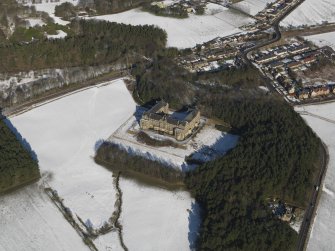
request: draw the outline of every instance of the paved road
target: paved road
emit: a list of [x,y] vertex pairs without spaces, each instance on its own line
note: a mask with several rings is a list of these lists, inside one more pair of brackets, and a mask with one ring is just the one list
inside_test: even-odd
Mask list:
[[310,198],[310,202],[306,209],[303,221],[300,230],[298,238],[297,249],[297,251],[302,251],[306,248],[309,235],[309,230],[311,226],[316,210],[317,205],[319,196],[320,196],[320,190],[323,180],[325,174],[327,169],[329,158],[327,148],[323,143],[322,145],[321,164],[320,171],[317,178],[316,179],[314,185],[314,189],[312,193]]
[[293,11],[302,3],[306,0],[300,0],[299,2],[290,8],[272,24],[272,28],[274,29],[275,33],[275,35],[273,39],[258,44],[253,47],[247,49],[243,51],[242,52],[242,57],[245,62],[250,63],[252,63],[251,62],[248,57],[248,54],[251,52],[256,50],[260,48],[274,43],[280,40],[281,38],[281,34],[279,26],[280,22]]

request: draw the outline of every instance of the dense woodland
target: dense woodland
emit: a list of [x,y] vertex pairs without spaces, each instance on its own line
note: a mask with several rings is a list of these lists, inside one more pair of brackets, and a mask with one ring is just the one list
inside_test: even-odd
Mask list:
[[187,102],[197,105],[205,116],[217,118],[229,123],[240,136],[239,144],[225,156],[200,166],[193,172],[188,173],[185,182],[191,192],[202,206],[203,212],[203,220],[198,245],[198,250],[295,250],[297,235],[288,225],[275,218],[271,213],[264,200],[270,197],[277,197],[299,206],[304,207],[307,202],[308,191],[313,188],[312,179],[318,164],[318,157],[320,153],[320,141],[299,115],[286,103],[274,95],[256,94],[251,91],[263,81],[258,72],[244,67],[229,73],[209,74],[205,76],[205,81],[216,79],[221,75],[232,87],[237,86],[239,91],[223,88],[219,85],[209,86],[195,84],[199,82],[199,76],[192,76],[181,70],[174,74],[170,72],[172,64],[160,64],[159,60],[151,66],[141,70],[134,70],[137,81],[137,88],[134,95],[139,100],[146,101],[152,98],[162,98],[173,103],[173,107],[180,107]]
[[9,189],[15,188],[16,186],[36,180],[39,176],[39,170],[37,160],[34,160],[31,152],[22,146],[19,140],[16,136],[8,127],[2,118],[0,121],[0,193],[4,192]]
[[188,18],[188,13],[186,9],[181,5],[163,8],[160,7],[156,5],[152,5],[151,3],[147,3],[142,5],[142,9],[149,12],[159,16],[164,16],[178,18]]
[[206,101],[212,106],[212,114],[231,123],[232,126],[238,129],[241,137],[236,148],[224,157],[201,166],[188,176],[186,181],[191,191],[204,208],[203,221],[199,243],[199,250],[294,250],[297,234],[286,224],[274,219],[266,205],[265,199],[271,196],[276,196],[300,206],[305,206],[309,189],[313,188],[312,181],[313,173],[316,168],[320,147],[320,142],[309,127],[305,124],[301,117],[294,112],[292,108],[282,101],[277,101],[266,98],[259,100],[222,100],[218,96]]
[[9,72],[28,71],[33,69],[54,68],[61,68],[75,66],[83,66],[105,64],[115,62],[119,62],[131,64],[132,59],[139,57],[139,55],[152,56],[159,50],[165,47],[167,34],[164,31],[153,26],[135,26],[92,20],[90,21],[80,20],[72,22],[71,27],[75,35],[69,36],[64,39],[42,40],[34,41],[28,44],[16,43],[11,43],[0,46],[0,72]]
[[76,7],[70,2],[65,2],[61,4],[56,6],[55,9],[55,15],[59,17],[61,17],[66,20],[70,20],[72,18],[77,16],[77,11],[78,11]]
[[98,15],[99,14],[110,14],[120,12],[137,7],[138,7],[144,3],[148,2],[152,2],[154,0],[80,0],[80,4],[79,5],[85,8],[91,8],[96,10]]

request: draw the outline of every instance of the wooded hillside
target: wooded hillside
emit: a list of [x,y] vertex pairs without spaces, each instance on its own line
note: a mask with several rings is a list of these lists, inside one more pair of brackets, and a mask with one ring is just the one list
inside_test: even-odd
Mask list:
[[133,59],[142,56],[151,56],[160,49],[165,47],[167,35],[164,31],[153,26],[136,26],[91,20],[89,21],[82,20],[75,21],[70,25],[76,35],[66,37],[65,39],[55,39],[51,40],[45,39],[31,42],[27,44],[17,43],[11,43],[6,45],[0,46],[0,72],[10,72],[27,71],[35,69],[52,68],[61,68],[75,66],[85,66],[103,64],[114,62],[119,62],[131,64]]

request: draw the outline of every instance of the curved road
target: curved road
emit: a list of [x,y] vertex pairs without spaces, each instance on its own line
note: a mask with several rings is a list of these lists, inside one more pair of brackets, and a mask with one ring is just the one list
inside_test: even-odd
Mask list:
[[[329,159],[328,151],[326,146],[322,143],[320,150],[321,157],[320,164],[320,170],[314,184],[314,189],[311,195],[309,203],[306,209],[303,221],[300,230],[298,238],[297,247],[297,251],[305,251],[310,229],[315,213],[318,201],[320,194],[319,192],[325,175]],[[301,0],[293,6],[283,15],[274,22],[272,26],[275,32],[275,36],[270,40],[258,44],[241,52],[241,56],[245,63],[250,64],[253,62],[248,58],[248,54],[253,51],[276,42],[280,40],[282,36],[280,31],[279,26],[280,21],[284,19],[288,15],[301,4],[305,0]],[[272,84],[269,83],[268,85],[271,91],[275,89]],[[333,123],[335,121],[327,121]],[[305,115],[311,115],[310,113]],[[300,114],[303,115],[304,113]]]

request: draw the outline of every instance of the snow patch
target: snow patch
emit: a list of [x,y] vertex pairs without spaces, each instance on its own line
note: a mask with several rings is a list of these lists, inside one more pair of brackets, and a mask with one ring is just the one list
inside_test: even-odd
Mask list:
[[67,33],[61,30],[57,30],[57,34],[55,35],[47,35],[47,38],[50,39],[56,39],[65,38],[67,35]]
[[43,22],[44,21],[38,18],[26,18],[28,19],[24,19],[28,22],[28,25],[29,27],[42,26],[46,24]]

